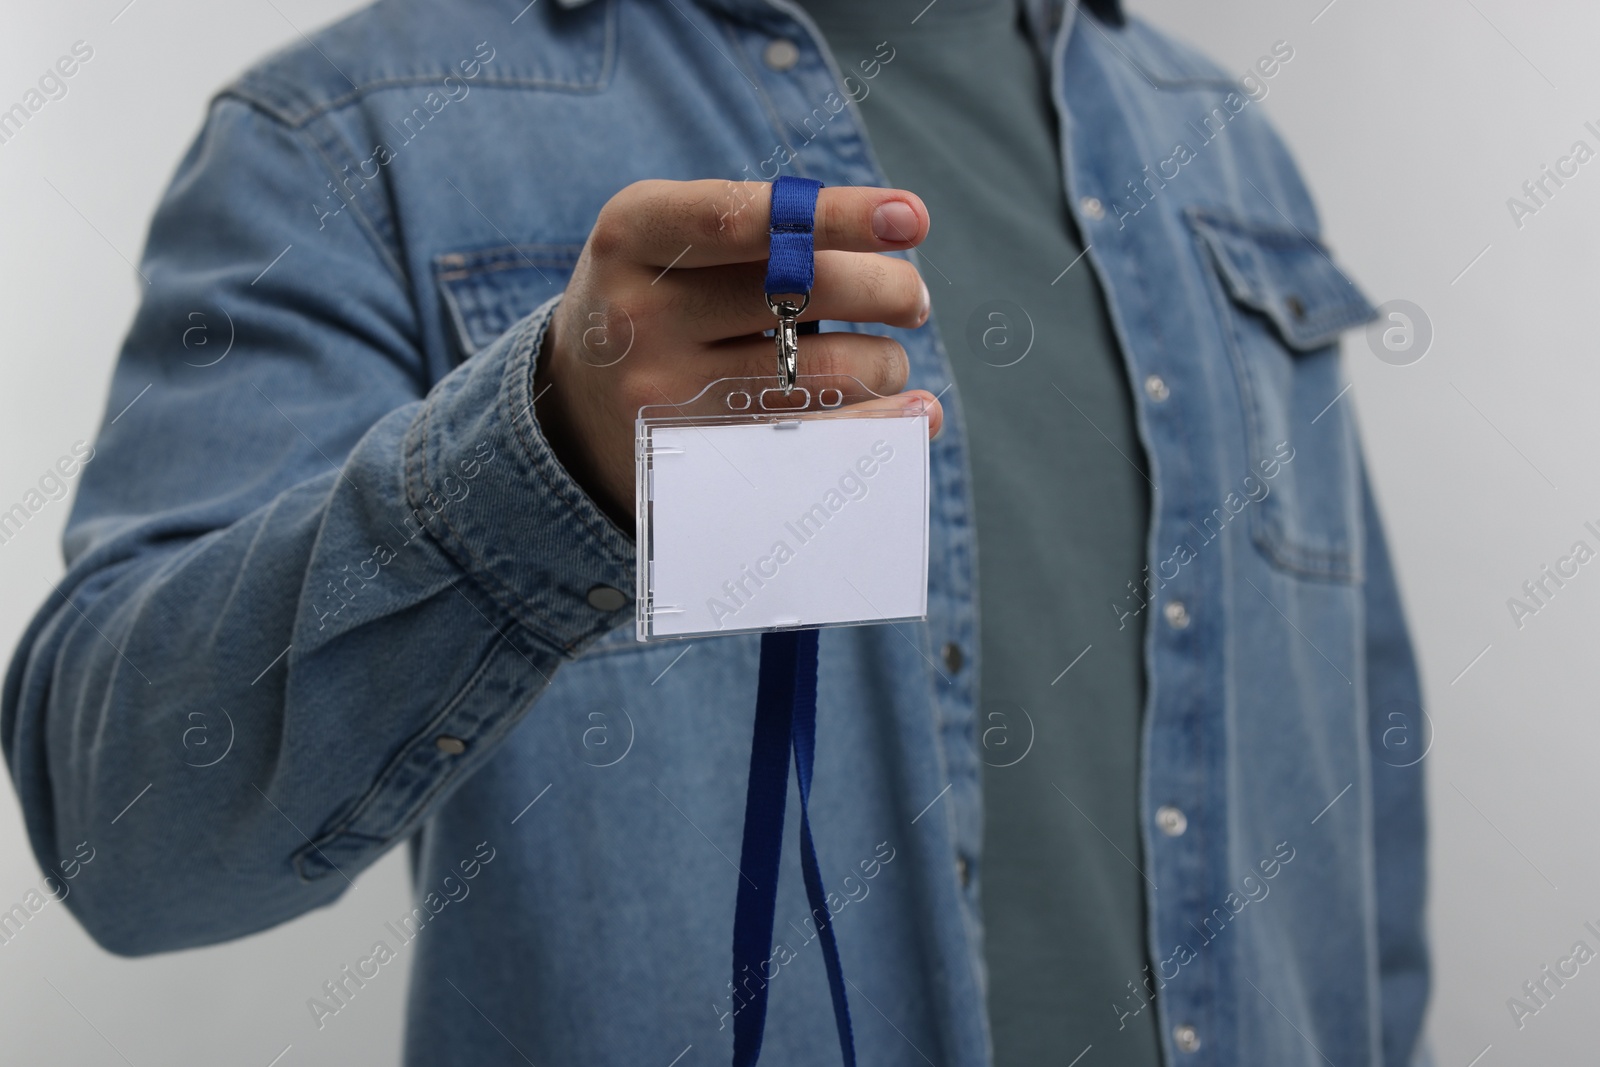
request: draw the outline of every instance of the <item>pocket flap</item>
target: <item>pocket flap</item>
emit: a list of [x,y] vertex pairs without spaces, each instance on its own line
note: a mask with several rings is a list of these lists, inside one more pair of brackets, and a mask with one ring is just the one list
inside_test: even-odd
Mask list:
[[434,261],[436,279],[465,358],[490,345],[509,328],[565,288],[582,245],[513,245],[440,255]]
[[1322,244],[1292,228],[1280,229],[1247,224],[1206,212],[1191,211],[1189,221],[1212,256],[1232,299],[1269,317],[1284,342],[1295,350],[1311,351],[1332,343],[1341,332],[1372,320],[1378,313],[1358,287],[1333,261]]

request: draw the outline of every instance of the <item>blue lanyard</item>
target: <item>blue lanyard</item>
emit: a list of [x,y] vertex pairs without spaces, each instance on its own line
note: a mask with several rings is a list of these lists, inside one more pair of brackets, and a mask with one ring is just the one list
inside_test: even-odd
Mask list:
[[822,182],[783,175],[772,184],[771,199],[769,260],[765,288],[768,297],[783,294],[810,294],[814,280],[814,220],[816,203]]
[[[808,629],[771,632],[762,635],[757,704],[750,762],[733,941],[734,1067],[753,1067],[759,1059],[765,1024],[776,903],[791,750],[799,785],[802,877],[824,959],[844,1066],[856,1067],[853,1036],[842,968],[809,822],[808,805],[813,763],[817,688],[818,631]],[[819,181],[783,176],[772,185],[771,248],[766,286],[767,294],[809,294],[814,279],[813,224]]]

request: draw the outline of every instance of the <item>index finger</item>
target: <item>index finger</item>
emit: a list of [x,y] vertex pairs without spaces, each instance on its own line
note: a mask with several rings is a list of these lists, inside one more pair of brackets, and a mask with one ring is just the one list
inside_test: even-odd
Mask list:
[[[759,182],[650,180],[634,183],[617,194],[601,213],[591,240],[604,243],[607,250],[654,269],[702,267],[764,260],[768,257],[771,183]],[[818,196],[814,236],[816,249],[861,252],[890,252],[914,247],[926,237],[930,223],[928,210],[919,197],[905,190],[852,186],[822,188]]]

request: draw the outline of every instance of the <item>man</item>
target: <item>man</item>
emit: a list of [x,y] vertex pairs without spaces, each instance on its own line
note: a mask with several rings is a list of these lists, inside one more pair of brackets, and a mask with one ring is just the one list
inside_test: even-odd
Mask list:
[[[391,845],[412,848],[418,908],[306,1004],[323,1027],[399,952],[414,951],[408,1063],[647,1063],[723,1059],[753,979],[730,984],[728,960],[758,642],[746,636],[647,646],[633,641],[632,418],[641,404],[688,397],[716,376],[769,373],[765,181],[786,172],[822,179],[812,317],[830,325],[802,342],[802,373],[845,370],[886,396],[907,389],[935,405],[927,623],[824,631],[813,815],[863,1063],[1414,1064],[1426,995],[1420,770],[1374,762],[1369,745],[1419,698],[1412,656],[1337,369],[1336,338],[1373,312],[1323,247],[1311,201],[1258,105],[1295,53],[1279,41],[1241,78],[1103,4],[959,0],[852,10],[837,1],[426,3],[381,3],[259,66],[221,94],[156,217],[144,263],[151,287],[119,363],[105,426],[67,533],[68,576],[28,633],[5,688],[4,739],[37,854],[47,865],[87,838],[99,856],[70,899],[85,927],[113,952],[143,954],[237,938],[329,902]],[[837,1061],[816,925],[790,858],[779,891],[766,1046],[771,1062]],[[184,347],[197,321],[232,344],[221,359]]]

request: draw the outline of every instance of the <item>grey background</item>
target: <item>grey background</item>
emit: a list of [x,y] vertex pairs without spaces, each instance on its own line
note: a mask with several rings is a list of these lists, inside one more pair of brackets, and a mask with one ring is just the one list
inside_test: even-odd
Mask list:
[[[1591,59],[1600,10],[1573,0],[1529,6],[1505,0],[1290,0],[1135,0],[1130,6],[1242,72],[1281,39],[1296,50],[1263,101],[1309,175],[1337,254],[1377,302],[1405,299],[1424,309],[1436,337],[1425,359],[1400,367],[1376,358],[1359,332],[1345,342],[1351,404],[1358,410],[1420,652],[1436,739],[1428,758],[1433,821],[1431,906],[1438,978],[1429,1032],[1444,1067],[1574,1062],[1591,1054],[1600,983],[1588,967],[1519,1032],[1505,1001],[1600,922],[1600,863],[1591,844],[1599,731],[1594,712],[1600,661],[1590,650],[1600,603],[1600,563],[1587,567],[1519,630],[1506,603],[1600,519],[1600,431],[1588,416],[1596,384],[1595,237],[1600,224],[1600,158],[1590,163],[1519,229],[1505,202],[1581,137],[1600,149],[1583,122],[1600,119],[1600,78]],[[0,106],[10,106],[75,40],[89,41],[96,55],[0,154],[0,320],[5,330],[5,389],[0,394],[0,508],[15,503],[74,441],[94,437],[110,366],[141,286],[132,269],[155,200],[198,125],[208,95],[257,56],[359,5],[341,0],[251,0],[226,6],[187,0],[16,5],[0,19]],[[132,962],[101,952],[55,903],[0,949],[0,1023],[6,1062],[94,1064],[385,1064],[397,1062],[408,955],[318,1031],[304,1003],[325,980],[368,949],[385,922],[409,908],[403,857],[396,852],[364,875],[338,905],[240,943]],[[0,550],[0,648],[8,651],[61,569],[57,541],[68,503],[53,502]],[[0,790],[0,911],[40,883],[10,788]]]

